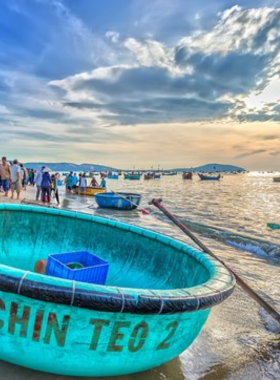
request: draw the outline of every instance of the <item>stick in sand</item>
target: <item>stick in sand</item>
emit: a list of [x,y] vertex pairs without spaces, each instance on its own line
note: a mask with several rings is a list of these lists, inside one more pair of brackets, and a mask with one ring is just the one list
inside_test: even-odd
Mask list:
[[227,269],[235,278],[238,285],[251,297],[264,309],[280,324],[280,314],[269,304],[261,297],[246,283],[245,283],[243,279],[230,268],[219,258],[207,247],[205,246],[203,242],[198,239],[196,235],[195,235],[177,218],[173,215],[161,204],[162,200],[160,199],[154,199],[148,204],[152,204],[160,210],[171,220],[187,235],[204,251],[224,265]]

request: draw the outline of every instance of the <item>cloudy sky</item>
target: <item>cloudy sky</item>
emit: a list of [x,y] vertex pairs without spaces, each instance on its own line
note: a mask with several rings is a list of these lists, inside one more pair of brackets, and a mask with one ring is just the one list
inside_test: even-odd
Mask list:
[[160,166],[166,168],[192,166],[215,162],[233,164],[250,169],[280,169],[280,0],[235,1],[225,0],[41,0],[2,0],[0,6],[0,140],[1,154],[27,161],[67,162],[104,164],[125,168],[133,167],[147,168]]

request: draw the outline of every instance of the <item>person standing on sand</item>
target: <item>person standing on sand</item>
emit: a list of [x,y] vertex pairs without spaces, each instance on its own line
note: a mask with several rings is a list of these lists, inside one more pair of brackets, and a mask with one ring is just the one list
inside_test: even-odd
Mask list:
[[47,200],[47,202],[50,203],[51,197],[51,180],[50,173],[49,175],[50,170],[49,168],[45,168],[43,171],[42,176],[42,181],[41,185],[42,191],[42,200],[44,204]]
[[6,197],[8,196],[9,184],[11,173],[10,168],[10,164],[7,162],[6,157],[2,157],[1,174],[1,181],[4,193],[4,194]]
[[45,166],[42,166],[41,171],[38,170],[35,176],[34,181],[36,185],[37,188],[36,193],[36,201],[38,201],[41,193],[41,190],[43,170],[45,169]]
[[16,159],[14,159],[13,164],[10,170],[11,172],[11,190],[12,192],[11,199],[13,199],[14,195],[15,190],[17,194],[17,198],[18,200],[20,196],[21,186],[21,169],[19,165],[18,164],[18,160]]

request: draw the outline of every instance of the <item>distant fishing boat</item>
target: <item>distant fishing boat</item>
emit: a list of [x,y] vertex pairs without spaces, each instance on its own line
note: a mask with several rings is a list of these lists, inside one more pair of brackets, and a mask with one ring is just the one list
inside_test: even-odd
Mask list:
[[188,173],[183,173],[182,176],[183,179],[191,180],[193,176],[193,173],[191,172],[186,172]]
[[[0,257],[0,310],[1,334],[0,359],[28,368],[59,375],[88,377],[117,376],[145,371],[159,366],[181,354],[198,336],[209,315],[211,308],[225,300],[234,290],[235,280],[223,265],[207,254],[166,236],[135,226],[96,216],[63,210],[13,204],[0,204],[1,234]],[[72,273],[91,268],[90,264],[79,262],[79,254],[90,254],[92,250],[109,268],[105,284],[84,282],[73,280]],[[48,268],[52,256],[61,256],[60,252],[66,252],[68,257],[73,257],[68,264],[55,264],[61,271],[48,275],[44,274],[44,265]],[[15,226],[24,226],[24,240]],[[71,279],[65,279],[64,270],[71,271]],[[79,268],[78,264],[83,264],[84,268]]]
[[119,177],[119,175],[117,174],[108,174],[107,178],[110,179],[118,179]]
[[96,194],[95,196],[95,200],[99,207],[104,208],[110,208],[122,210],[131,210],[136,208],[139,206],[141,199],[141,195],[132,193],[125,193],[121,192],[119,193],[107,192],[109,193],[100,194]]
[[144,180],[147,180],[154,179],[154,174],[152,173],[147,173],[145,174],[144,175]]
[[88,186],[85,191],[80,191],[79,187],[74,188],[73,190],[74,194],[81,195],[89,196],[93,196],[98,193],[102,193],[106,192],[106,188],[98,187],[92,187]]
[[154,175],[154,179],[160,179],[161,178],[161,174],[159,173],[155,173]]
[[124,179],[131,180],[140,180],[141,176],[141,174],[126,174],[128,173],[124,174]]
[[199,176],[201,180],[216,181],[220,180],[221,176],[220,174],[216,176],[208,175],[206,175],[198,173],[198,177]]
[[280,182],[280,177],[273,177],[273,181],[276,182]]
[[172,176],[177,175],[177,172],[163,172],[162,174],[165,176]]

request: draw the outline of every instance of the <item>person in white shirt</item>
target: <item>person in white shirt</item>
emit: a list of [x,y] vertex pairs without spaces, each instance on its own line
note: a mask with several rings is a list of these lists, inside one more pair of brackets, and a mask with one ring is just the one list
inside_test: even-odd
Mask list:
[[13,199],[15,190],[17,194],[17,199],[19,199],[21,188],[21,169],[19,165],[18,164],[18,160],[16,159],[14,159],[13,164],[11,167],[10,171],[11,173],[11,179],[12,185],[11,190],[12,192],[11,199]]

